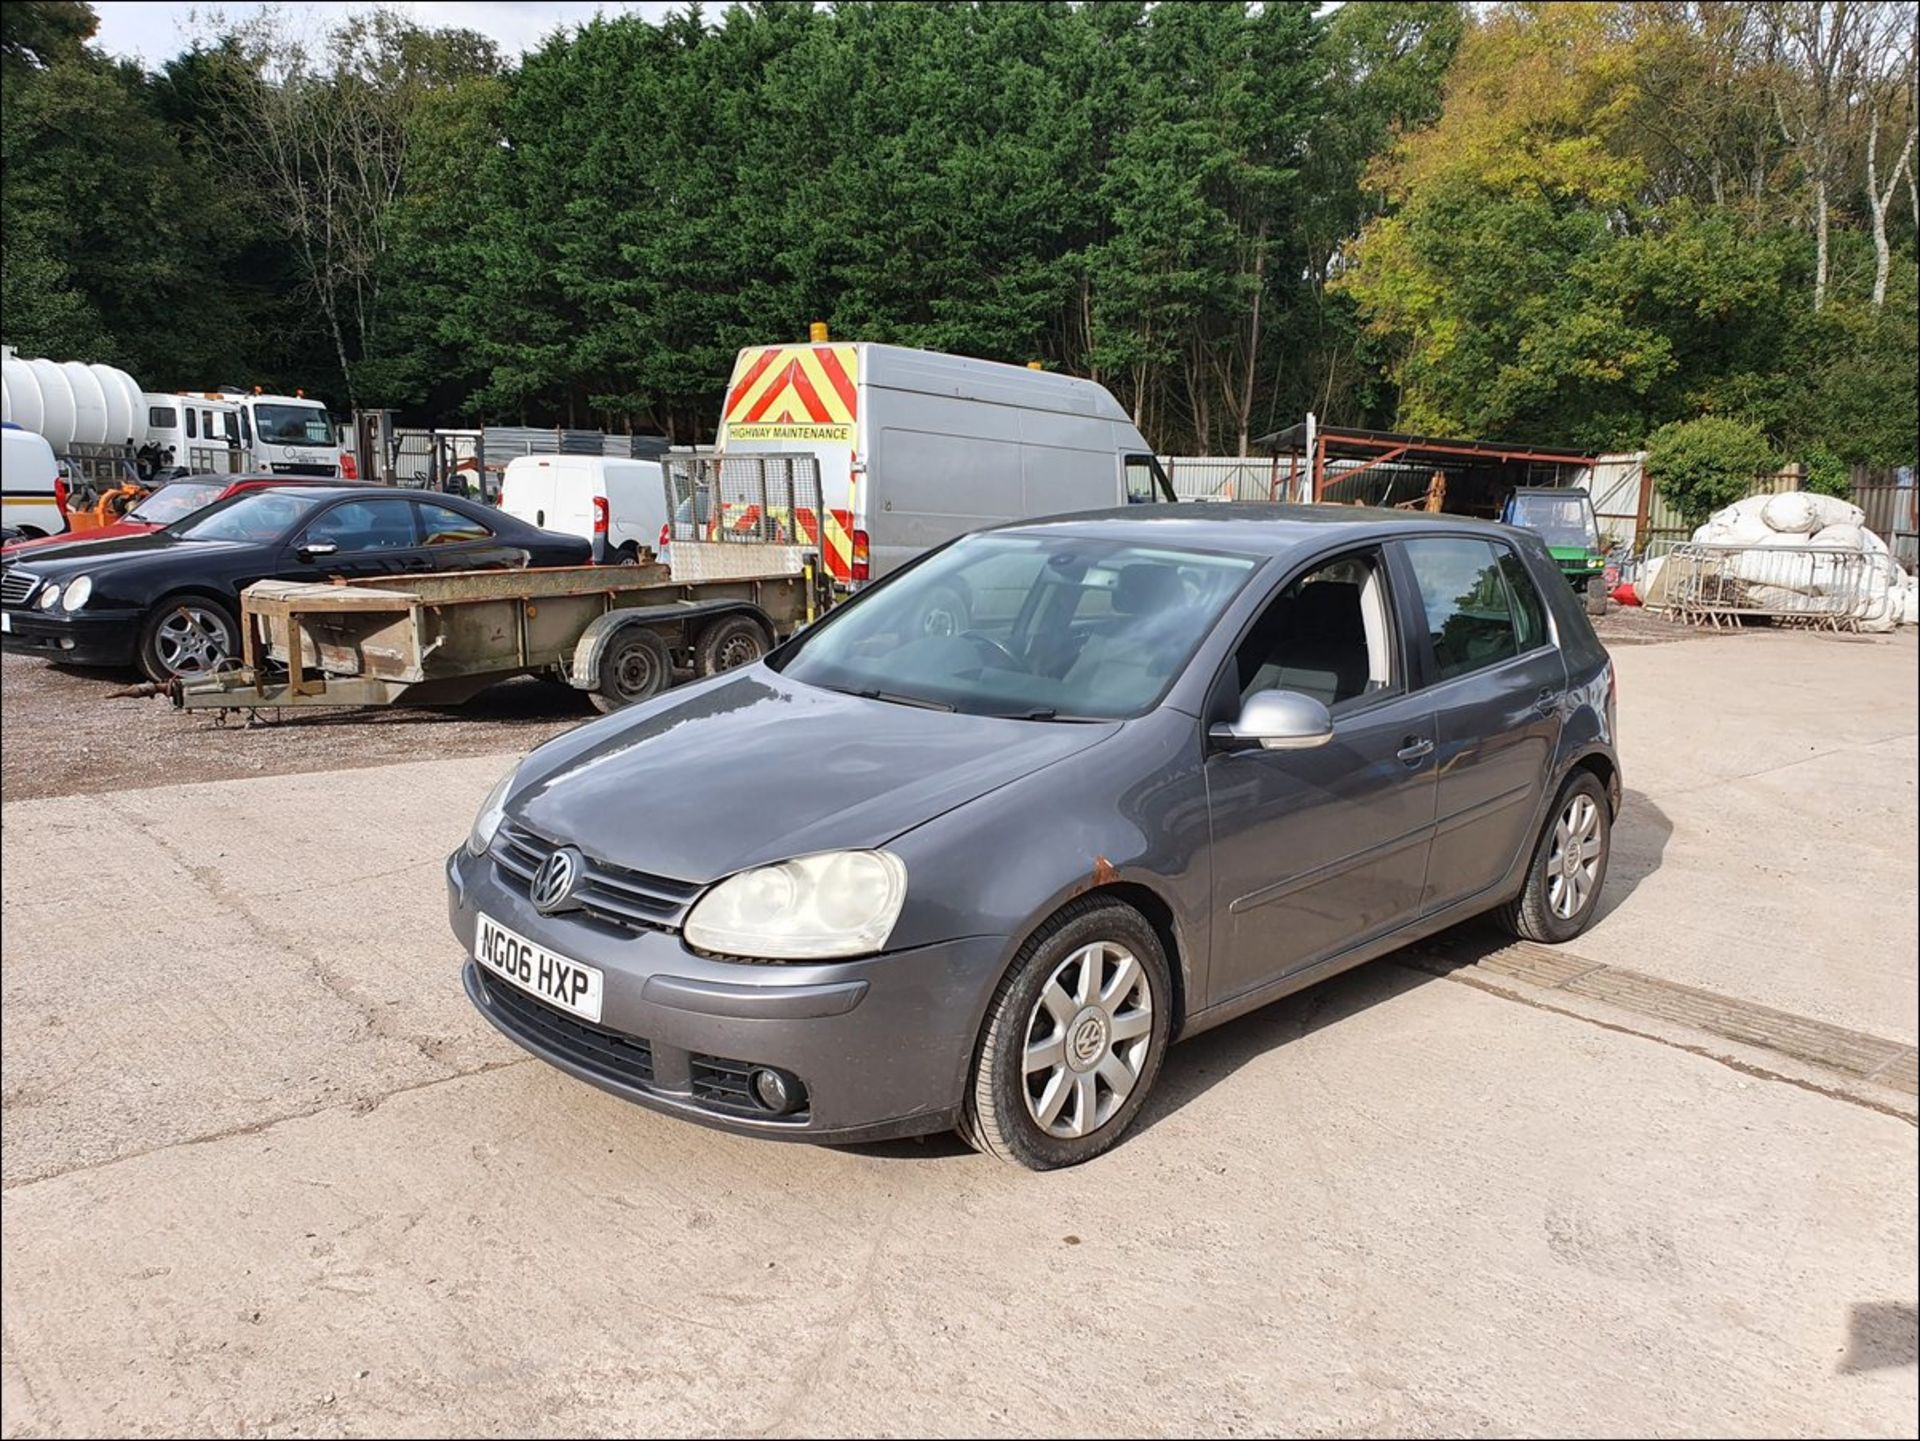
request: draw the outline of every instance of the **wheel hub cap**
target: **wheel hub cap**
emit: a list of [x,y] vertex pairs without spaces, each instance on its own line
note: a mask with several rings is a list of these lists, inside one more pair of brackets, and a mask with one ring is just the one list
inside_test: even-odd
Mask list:
[[1546,867],[1548,905],[1556,917],[1570,921],[1595,899],[1605,847],[1599,808],[1590,796],[1582,794],[1572,798],[1556,821]]
[[1132,953],[1117,943],[1102,941],[1079,948],[1056,966],[1029,1015],[1023,1066],[1025,1099],[1031,1119],[1050,1135],[1065,1139],[1087,1136],[1110,1122],[1136,1087],[1151,1045],[1154,999],[1146,971]]
[[1070,1028],[1067,1046],[1069,1067],[1078,1072],[1090,1071],[1098,1062],[1108,1047],[1109,1028],[1104,1012],[1090,1007],[1080,1013]]

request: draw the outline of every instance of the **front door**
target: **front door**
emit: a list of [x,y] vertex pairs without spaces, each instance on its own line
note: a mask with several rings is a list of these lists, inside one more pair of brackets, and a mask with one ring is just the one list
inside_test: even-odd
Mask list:
[[[320,581],[335,575],[353,579],[399,575],[432,567],[416,535],[411,501],[399,496],[351,499],[333,505],[310,520],[291,545],[280,573],[282,578]],[[314,554],[310,548],[332,546],[332,551]]]
[[1210,700],[1207,724],[1230,718],[1249,695],[1271,687],[1307,693],[1327,705],[1335,727],[1329,744],[1304,750],[1213,750],[1205,767],[1212,824],[1216,943],[1207,1003],[1217,1005],[1290,973],[1299,972],[1411,919],[1419,912],[1435,813],[1432,704],[1411,682],[1387,568],[1379,550],[1364,550],[1321,563],[1276,596],[1243,640]]
[[1436,717],[1437,816],[1423,908],[1433,911],[1485,891],[1507,875],[1520,850],[1533,840],[1534,824],[1558,743],[1567,679],[1563,656],[1551,637],[1542,596],[1519,555],[1502,541],[1446,536],[1402,541],[1403,555],[1425,619],[1429,693]]

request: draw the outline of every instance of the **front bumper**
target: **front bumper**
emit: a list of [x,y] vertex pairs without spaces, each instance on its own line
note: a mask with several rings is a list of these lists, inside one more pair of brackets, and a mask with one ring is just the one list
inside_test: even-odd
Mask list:
[[0,644],[7,651],[41,655],[51,660],[84,666],[125,667],[134,662],[141,613],[137,611],[107,611],[51,612],[23,607],[6,607],[6,630],[0,633]]
[[[1005,959],[1006,938],[977,937],[880,957],[834,963],[760,964],[711,960],[688,949],[674,933],[625,930],[576,913],[545,917],[499,876],[491,857],[472,857],[461,847],[447,860],[449,923],[467,955],[462,978],[468,996],[486,1018],[517,1044],[569,1074],[649,1108],[741,1134],[828,1143],[878,1140],[950,1129],[957,1122],[981,1017]],[[504,983],[471,959],[479,910],[516,932],[604,972],[602,1023],[592,1028]],[[725,1076],[762,1065],[784,1071],[805,1086],[806,1106],[794,1116],[765,1114],[726,1087]]]

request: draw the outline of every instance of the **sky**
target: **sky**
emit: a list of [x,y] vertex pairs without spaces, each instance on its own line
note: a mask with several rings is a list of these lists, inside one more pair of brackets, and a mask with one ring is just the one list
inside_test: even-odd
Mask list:
[[[653,20],[684,6],[683,0],[558,0],[554,3],[537,3],[533,0],[404,0],[391,6],[430,26],[469,28],[494,38],[506,55],[515,56],[535,47],[555,28],[580,24],[601,12],[637,12]],[[262,3],[176,3],[172,0],[92,0],[100,24],[94,43],[114,57],[134,59],[153,69],[188,46],[193,37],[211,32],[210,16],[222,13],[238,19],[272,7]],[[310,3],[279,7],[316,21],[372,7],[350,3]],[[725,9],[724,0],[706,6],[710,13]]]

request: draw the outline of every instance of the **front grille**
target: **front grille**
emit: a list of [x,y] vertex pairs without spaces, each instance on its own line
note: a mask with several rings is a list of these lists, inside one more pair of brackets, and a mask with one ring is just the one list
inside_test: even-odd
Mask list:
[[39,578],[35,575],[17,568],[8,568],[0,573],[0,604],[16,606],[25,604],[37,585]]
[[572,1018],[506,984],[479,967],[480,982],[489,1002],[519,1034],[603,1078],[626,1084],[651,1084],[654,1078],[652,1049],[646,1040],[622,1034]]
[[[626,928],[676,932],[690,904],[701,889],[700,885],[639,872],[587,857],[585,871],[577,896],[582,910],[598,918]],[[535,873],[556,847],[556,843],[518,826],[502,826],[490,851],[500,878],[524,896]]]

